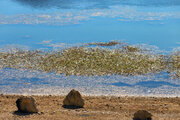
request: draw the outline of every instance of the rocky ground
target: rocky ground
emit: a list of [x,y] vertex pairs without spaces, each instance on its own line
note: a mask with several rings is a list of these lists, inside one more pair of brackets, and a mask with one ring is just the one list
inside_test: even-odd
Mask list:
[[24,114],[16,112],[17,111],[16,102],[16,100],[21,96],[13,95],[0,95],[0,120],[96,120],[132,120],[133,116],[134,113],[138,110],[146,110],[150,112],[153,116],[152,115],[152,120],[180,120],[180,99],[179,97],[173,98],[169,98],[147,97],[125,97],[95,96],[97,97],[91,96],[83,96],[84,100],[85,100],[85,104],[84,108],[76,109],[67,109],[62,107],[65,96],[32,96],[34,97],[36,101],[37,107],[39,111],[37,114]]

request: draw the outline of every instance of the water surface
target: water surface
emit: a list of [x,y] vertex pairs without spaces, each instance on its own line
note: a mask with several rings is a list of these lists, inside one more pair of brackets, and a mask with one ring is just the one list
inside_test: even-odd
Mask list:
[[130,76],[115,75],[107,76],[94,76],[90,77],[86,76],[70,76],[58,75],[54,73],[45,73],[38,71],[25,70],[9,69],[2,69],[0,72],[0,94],[9,94],[40,95],[64,95],[68,93],[72,88],[79,90],[83,95],[90,95],[97,96],[95,95],[126,96],[141,96],[176,97],[180,97],[180,80],[176,79],[170,78],[167,73],[157,74]]
[[113,40],[122,40],[127,42],[131,44],[141,44],[143,43],[156,46],[161,49],[166,50],[171,50],[175,48],[179,47],[180,37],[180,1],[178,0],[116,0],[44,0],[0,0],[0,45],[5,46],[9,45],[11,46],[25,47],[31,49],[38,49],[43,48],[54,49],[61,46],[65,44],[74,44],[94,42],[107,42]]
[[[15,48],[28,49],[49,49],[54,50],[92,42],[107,42],[113,40],[124,41],[130,44],[148,44],[143,47],[150,47],[162,50],[171,51],[180,46],[180,0],[0,0],[0,48],[7,49]],[[69,76],[57,75],[54,73],[46,73],[38,71],[11,69],[0,69],[0,93],[13,94],[53,94],[57,95],[62,94],[66,94],[70,89],[74,88],[80,90],[83,94],[90,95],[129,95],[152,96],[180,96],[180,80],[170,77],[168,73],[152,74],[148,75],[126,76],[119,75],[103,76],[94,76],[90,77],[80,76]]]

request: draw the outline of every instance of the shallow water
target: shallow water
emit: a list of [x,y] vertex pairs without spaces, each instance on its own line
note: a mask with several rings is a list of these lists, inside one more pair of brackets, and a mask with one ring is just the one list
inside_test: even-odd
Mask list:
[[55,49],[60,48],[65,46],[70,46],[78,44],[93,42],[105,42],[113,40],[118,40],[125,41],[131,44],[140,44],[144,43],[149,45],[153,45],[163,50],[171,50],[175,48],[179,47],[180,37],[180,2],[176,0],[125,0],[127,1],[121,0],[65,0],[67,1],[61,0],[35,0],[0,0],[0,43],[1,47],[3,46],[14,47],[20,47],[28,49]]
[[180,80],[176,79],[170,78],[167,73],[145,75],[129,76],[114,75],[110,76],[94,76],[90,77],[84,76],[71,76],[57,75],[54,73],[46,73],[35,71],[24,70],[6,69],[2,69],[0,72],[0,93],[7,94],[20,94],[29,95],[33,94],[40,95],[64,95],[68,93],[72,88],[79,90],[83,95],[99,95],[124,96],[128,95],[129,96],[148,96],[171,97],[180,97]]
[[[80,45],[84,43],[97,42],[107,42],[113,40],[124,41],[134,45],[140,44],[141,46],[154,48],[167,51],[171,51],[180,46],[180,0],[42,0],[0,0],[0,49],[10,49],[14,48],[28,49],[55,50],[68,47]],[[70,89],[75,88],[87,95],[129,95],[152,96],[180,96],[180,80],[169,77],[168,73],[162,73],[154,75],[123,76],[119,75],[86,77],[80,76],[69,76],[57,75],[54,73],[45,73],[36,71],[9,69],[2,69],[0,72],[0,93],[13,94],[56,94],[54,95],[66,94]]]

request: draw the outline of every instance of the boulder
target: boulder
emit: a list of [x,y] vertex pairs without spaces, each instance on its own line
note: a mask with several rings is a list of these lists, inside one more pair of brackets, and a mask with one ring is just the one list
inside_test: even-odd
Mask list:
[[68,94],[63,101],[63,106],[66,107],[72,107],[72,106],[76,107],[80,107],[80,108],[84,106],[84,100],[82,98],[81,94],[77,91],[73,89],[68,93]]
[[134,113],[134,116],[133,120],[152,120],[151,116],[152,118],[152,114],[145,110],[140,110]]
[[34,98],[30,97],[19,97],[21,98],[17,99],[16,104],[19,112],[28,113],[37,113],[38,112],[38,108],[37,110]]

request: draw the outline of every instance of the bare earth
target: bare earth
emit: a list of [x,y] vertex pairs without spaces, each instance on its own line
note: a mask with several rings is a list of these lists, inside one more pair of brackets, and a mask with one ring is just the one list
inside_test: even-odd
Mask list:
[[31,115],[24,114],[20,114],[14,111],[17,111],[16,102],[15,104],[16,100],[21,96],[13,95],[0,95],[0,120],[132,120],[133,116],[134,113],[138,110],[146,110],[150,112],[153,116],[152,119],[155,120],[180,120],[180,98],[176,97],[177,98],[167,98],[145,97],[110,97],[100,96],[96,97],[90,96],[83,96],[84,100],[85,100],[85,104],[84,108],[76,109],[67,109],[62,107],[62,102],[65,96],[32,96],[35,98],[36,102],[39,112],[36,114],[29,114]]

